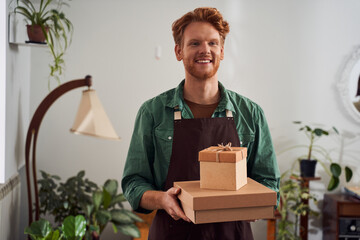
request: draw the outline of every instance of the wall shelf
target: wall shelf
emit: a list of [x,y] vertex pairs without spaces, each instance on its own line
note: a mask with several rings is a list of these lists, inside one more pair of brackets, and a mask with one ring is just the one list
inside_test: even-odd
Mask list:
[[14,45],[22,46],[37,47],[45,48],[49,46],[46,44],[29,43],[21,42],[9,42],[9,44]]

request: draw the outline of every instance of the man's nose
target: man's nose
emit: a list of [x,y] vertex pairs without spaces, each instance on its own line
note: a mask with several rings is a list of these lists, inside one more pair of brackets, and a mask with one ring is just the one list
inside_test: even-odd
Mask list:
[[210,52],[210,45],[209,47],[208,43],[204,42],[200,45],[200,50],[199,48],[200,53],[205,54],[211,53]]

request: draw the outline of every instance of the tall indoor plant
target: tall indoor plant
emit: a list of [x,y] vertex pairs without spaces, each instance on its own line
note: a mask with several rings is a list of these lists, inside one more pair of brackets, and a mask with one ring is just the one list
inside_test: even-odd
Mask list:
[[64,61],[63,57],[71,41],[73,30],[73,25],[69,19],[65,15],[62,11],[63,6],[68,6],[68,0],[41,0],[37,1],[31,0],[16,0],[17,4],[14,11],[24,16],[27,23],[28,35],[31,36],[36,29],[43,35],[43,38],[30,39],[30,41],[38,42],[42,42],[45,40],[48,46],[54,61],[50,65],[50,76],[57,80],[60,84],[60,75],[63,73]]
[[[300,175],[303,177],[309,177],[314,176],[315,169],[315,165],[318,161],[322,165],[325,171],[331,178],[327,188],[329,191],[333,190],[338,186],[340,182],[339,178],[342,172],[342,167],[337,163],[333,162],[328,152],[324,148],[319,145],[315,144],[322,136],[329,136],[329,130],[324,130],[324,129],[304,124],[300,121],[294,121],[294,124],[300,125],[299,131],[303,132],[309,140],[308,144],[302,145],[296,145],[286,150],[297,148],[303,148],[307,149],[307,154],[299,159],[300,163]],[[345,166],[345,178],[348,183],[352,177],[352,171],[349,166]],[[305,166],[308,164],[313,165],[314,169],[312,170],[310,175],[305,174]],[[330,163],[329,169],[319,158],[316,158],[314,153],[318,154]],[[332,129],[335,133],[335,134],[339,134],[337,129],[334,126]]]

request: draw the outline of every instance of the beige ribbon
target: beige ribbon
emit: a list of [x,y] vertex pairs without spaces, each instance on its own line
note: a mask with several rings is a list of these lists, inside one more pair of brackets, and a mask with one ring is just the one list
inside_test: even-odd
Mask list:
[[219,148],[223,151],[232,151],[231,145],[233,144],[231,142],[227,143],[229,144],[223,145],[223,143],[219,144],[218,145]]
[[230,141],[228,144],[224,145],[222,144],[224,143],[218,144],[219,149],[214,149],[213,151],[217,152],[216,153],[216,162],[220,162],[219,157],[219,153],[223,151],[232,151],[231,145],[233,144]]

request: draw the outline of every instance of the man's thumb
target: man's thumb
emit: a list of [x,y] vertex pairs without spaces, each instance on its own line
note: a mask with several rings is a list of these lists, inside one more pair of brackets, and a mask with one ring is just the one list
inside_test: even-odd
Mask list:
[[180,188],[176,188],[174,187],[170,189],[169,193],[171,194],[178,195],[180,193],[181,189]]

